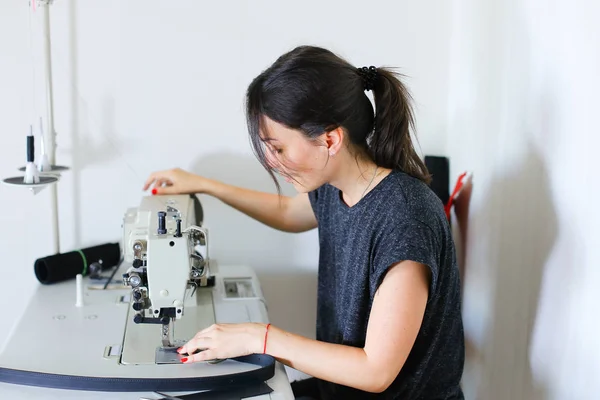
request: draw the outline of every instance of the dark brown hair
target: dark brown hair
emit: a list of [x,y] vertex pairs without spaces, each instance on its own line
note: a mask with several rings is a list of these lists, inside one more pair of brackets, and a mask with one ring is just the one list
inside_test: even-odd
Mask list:
[[[425,165],[416,152],[411,137],[411,131],[414,127],[414,119],[411,104],[412,99],[407,89],[394,72],[385,68],[377,68],[372,80],[366,79],[362,71],[328,50],[312,46],[300,46],[281,56],[268,68],[253,80],[246,93],[246,114],[251,144],[258,159],[279,186],[266,159],[263,139],[260,135],[261,120],[264,116],[289,128],[299,130],[309,138],[315,138],[331,130],[341,127],[347,132],[351,143],[374,161],[378,166],[402,171],[425,182],[430,183],[430,177]],[[373,91],[375,110],[365,92],[365,88]]]

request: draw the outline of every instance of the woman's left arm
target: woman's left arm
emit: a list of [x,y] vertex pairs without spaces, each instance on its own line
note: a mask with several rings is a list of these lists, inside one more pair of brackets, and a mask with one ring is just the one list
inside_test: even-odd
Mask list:
[[[382,392],[393,382],[403,366],[412,348],[422,323],[428,297],[429,283],[429,270],[427,266],[411,261],[402,261],[390,268],[375,295],[368,324],[365,346],[360,348],[317,341],[293,334],[272,326],[269,329],[266,345],[266,353],[271,355],[284,364],[317,378],[369,392]],[[183,353],[192,353],[198,348],[206,350],[189,357],[186,362],[198,361],[238,356],[253,353],[263,353],[266,329],[264,324],[233,324],[229,325],[217,325],[200,332],[179,351]]]

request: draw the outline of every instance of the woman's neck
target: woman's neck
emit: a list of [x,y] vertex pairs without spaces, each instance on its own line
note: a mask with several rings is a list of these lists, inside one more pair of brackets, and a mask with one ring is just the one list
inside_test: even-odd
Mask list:
[[378,167],[373,161],[363,157],[356,157],[346,152],[338,154],[339,158],[336,160],[338,173],[331,179],[329,183],[341,191],[344,202],[350,207],[354,206],[357,203],[381,181],[391,170],[386,168]]

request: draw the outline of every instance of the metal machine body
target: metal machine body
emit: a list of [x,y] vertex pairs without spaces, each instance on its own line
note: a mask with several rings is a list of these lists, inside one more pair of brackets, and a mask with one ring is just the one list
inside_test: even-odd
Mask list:
[[[196,217],[196,206],[194,197],[183,195],[173,196],[148,196],[143,198],[139,207],[128,209],[123,222],[123,238],[124,262],[132,265],[123,276],[123,283],[131,288],[132,306],[136,312],[127,325],[124,350],[124,362],[148,362],[147,358],[139,357],[139,351],[130,352],[132,346],[127,339],[131,338],[131,332],[152,331],[149,327],[137,328],[131,323],[151,325],[155,324],[160,326],[160,337],[163,349],[178,348],[190,335],[190,328],[196,331],[215,323],[210,291],[198,290],[214,285],[214,277],[210,277],[210,260],[208,256],[208,230],[200,226],[201,222]],[[183,337],[176,338],[175,327],[181,321]],[[157,357],[161,357],[160,349],[157,349]],[[137,334],[133,340],[139,340]]]

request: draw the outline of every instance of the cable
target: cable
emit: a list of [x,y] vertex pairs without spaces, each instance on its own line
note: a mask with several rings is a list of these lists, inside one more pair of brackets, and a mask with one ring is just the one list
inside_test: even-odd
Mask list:
[[117,265],[116,265],[114,270],[111,274],[104,286],[102,290],[106,290],[109,284],[113,279],[114,276],[119,269],[124,260],[124,259],[123,255],[120,260]]

